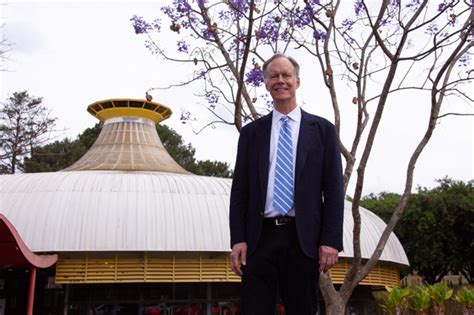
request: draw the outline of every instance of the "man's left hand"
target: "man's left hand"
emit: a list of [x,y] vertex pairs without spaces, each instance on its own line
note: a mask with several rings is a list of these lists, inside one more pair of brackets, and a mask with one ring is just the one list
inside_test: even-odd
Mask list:
[[319,247],[319,271],[323,273],[327,272],[333,266],[337,263],[338,259],[338,253],[339,251],[335,248],[328,246],[324,246],[324,245]]

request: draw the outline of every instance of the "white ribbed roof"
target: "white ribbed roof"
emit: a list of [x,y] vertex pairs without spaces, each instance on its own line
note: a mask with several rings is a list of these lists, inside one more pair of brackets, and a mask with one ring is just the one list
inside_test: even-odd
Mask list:
[[[364,208],[360,207],[361,225],[361,233],[360,237],[361,249],[362,258],[370,258],[386,226],[385,222],[374,213]],[[393,262],[404,265],[409,265],[408,259],[404,250],[400,242],[394,233],[392,233],[389,238],[381,255],[380,260]],[[354,223],[352,213],[352,204],[346,200],[345,202],[343,241],[344,251],[338,256],[343,257],[353,257],[354,253],[353,248],[353,236],[352,238]]]
[[[0,176],[0,211],[12,222],[27,245],[33,252],[100,251],[201,251],[224,252],[229,251],[228,209],[231,180],[193,175],[160,172],[94,171],[74,171],[70,172],[41,173]],[[363,258],[369,258],[385,226],[384,222],[369,210],[361,209],[362,227],[361,241]],[[408,265],[408,260],[398,239],[392,234],[382,255],[381,260]],[[341,257],[352,257],[352,233],[353,223],[350,206],[348,201],[345,205],[344,234],[344,251]]]
[[0,176],[0,209],[15,226],[25,242],[32,251],[176,251],[227,251],[229,247],[228,214],[230,180],[199,176],[157,172],[88,171],[72,172],[43,173]]

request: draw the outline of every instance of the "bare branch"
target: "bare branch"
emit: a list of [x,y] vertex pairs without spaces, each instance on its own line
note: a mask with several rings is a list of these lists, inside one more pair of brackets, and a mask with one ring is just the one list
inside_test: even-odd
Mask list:
[[474,116],[474,113],[457,113],[449,112],[451,113],[447,113],[437,116],[436,115],[436,119],[440,119],[445,117],[448,116]]

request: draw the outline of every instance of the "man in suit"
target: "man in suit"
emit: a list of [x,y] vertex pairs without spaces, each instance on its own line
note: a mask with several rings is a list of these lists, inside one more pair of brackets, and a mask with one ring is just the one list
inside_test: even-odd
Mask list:
[[297,106],[296,92],[300,84],[298,63],[292,58],[282,54],[276,54],[266,61],[263,67],[265,85],[273,100],[274,110],[269,114],[243,127],[240,135],[230,199],[231,267],[236,274],[242,277],[241,307],[243,315],[270,315],[275,313],[276,298],[278,291],[288,315],[314,315],[316,310],[317,284],[320,272],[327,272],[337,261],[342,244],[343,208],[344,198],[341,161],[338,138],[333,125],[323,118],[306,113]]

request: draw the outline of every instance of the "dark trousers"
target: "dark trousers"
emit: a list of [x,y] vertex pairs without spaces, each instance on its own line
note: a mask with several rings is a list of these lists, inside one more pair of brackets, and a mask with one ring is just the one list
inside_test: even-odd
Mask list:
[[296,226],[294,222],[281,226],[276,226],[273,222],[265,220],[262,229],[262,234],[257,249],[247,260],[247,265],[243,267],[241,302],[242,315],[275,315],[277,293],[279,292],[287,315],[315,315],[317,308],[317,291],[318,277],[316,260],[305,255],[302,251],[299,244],[296,230]]

